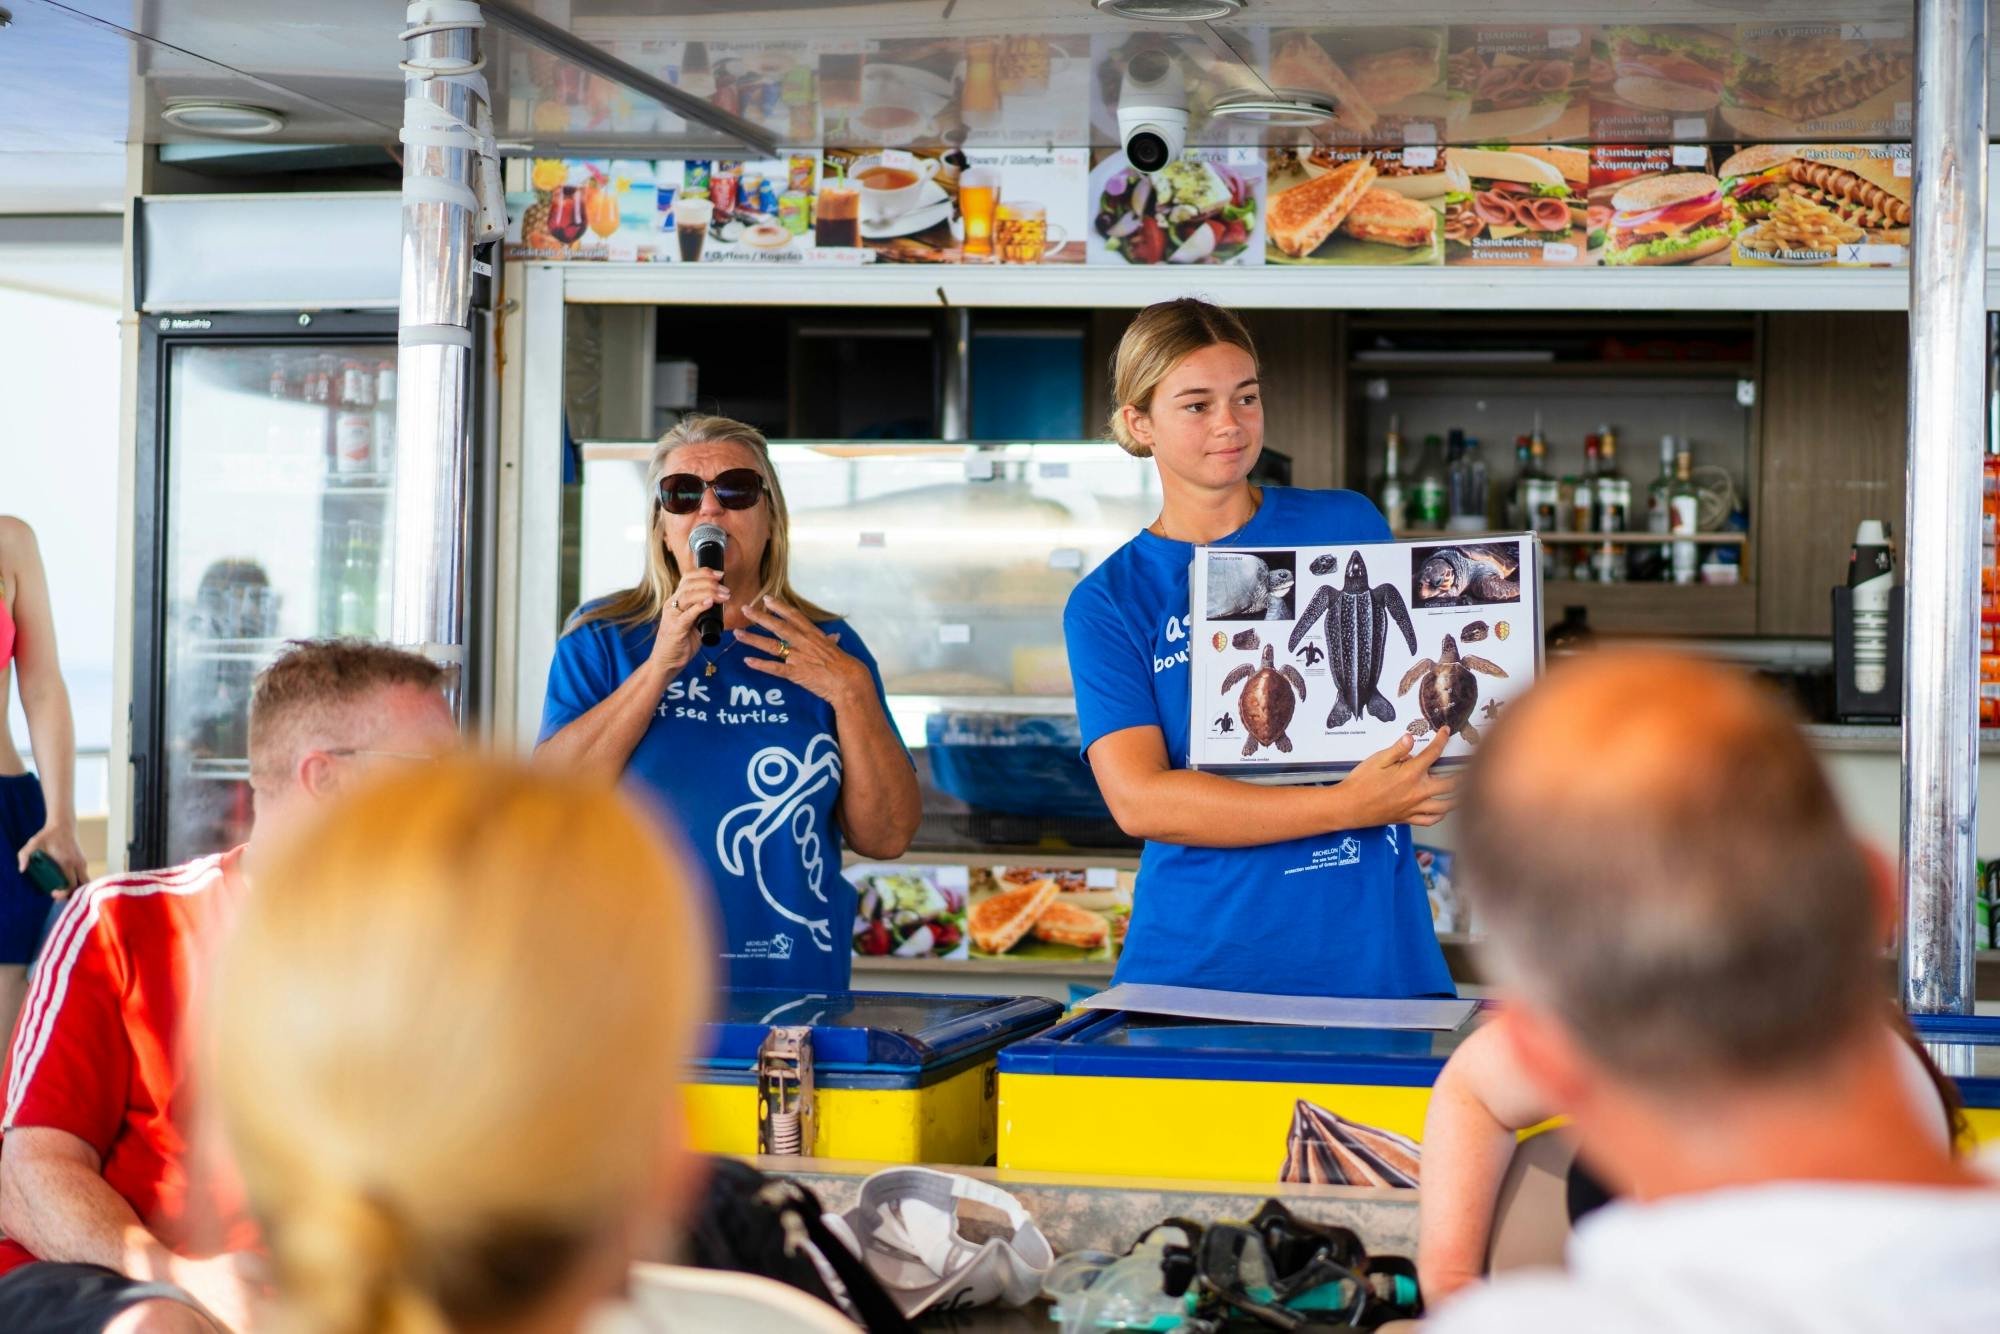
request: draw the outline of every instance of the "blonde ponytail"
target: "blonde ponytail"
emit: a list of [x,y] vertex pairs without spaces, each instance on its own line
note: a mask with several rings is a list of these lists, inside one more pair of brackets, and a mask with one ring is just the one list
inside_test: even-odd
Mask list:
[[283,1315],[300,1334],[435,1334],[518,1320],[655,1205],[677,1164],[680,1074],[710,994],[711,951],[701,896],[645,818],[610,786],[532,771],[513,762],[457,758],[389,774],[334,803],[289,842],[264,854],[217,972],[201,1043],[220,1126],[272,1255]]
[[449,1334],[449,1326],[433,1302],[409,1286],[409,1238],[386,1209],[354,1190],[322,1181],[295,1204],[280,1206],[286,1222],[273,1240],[273,1260],[282,1290],[288,1294],[292,1334]]

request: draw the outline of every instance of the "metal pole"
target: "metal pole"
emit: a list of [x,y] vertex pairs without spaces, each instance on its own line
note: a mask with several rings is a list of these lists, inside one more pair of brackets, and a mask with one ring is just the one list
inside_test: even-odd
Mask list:
[[1910,260],[1910,349],[1903,763],[1904,903],[1901,981],[1904,1006],[1914,1013],[1971,1013],[1974,998],[1975,838],[1978,750],[1976,699],[1982,457],[1986,415],[1984,239],[1987,98],[1985,0],[1918,0],[1912,245]]
[[940,435],[945,441],[962,441],[970,439],[970,334],[971,312],[967,307],[954,307],[946,313],[947,338],[943,351]]
[[478,4],[429,0],[408,5],[404,43],[405,96],[403,209],[391,632],[393,641],[448,663],[462,663],[472,340],[470,325],[474,231],[480,224],[482,175],[493,162],[480,56]]

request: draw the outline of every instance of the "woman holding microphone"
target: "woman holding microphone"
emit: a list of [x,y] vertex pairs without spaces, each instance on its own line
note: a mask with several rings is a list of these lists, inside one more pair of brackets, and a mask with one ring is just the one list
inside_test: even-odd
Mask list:
[[[914,767],[890,720],[876,663],[850,626],[797,595],[790,582],[788,517],[761,432],[721,416],[691,416],[660,440],[647,471],[652,533],[645,574],[632,589],[581,607],[560,641],[550,673],[537,755],[564,768],[620,779],[657,800],[685,832],[715,889],[729,986],[844,991],[850,976],[854,891],[840,873],[842,840],[868,858],[894,858],[908,846],[922,814]],[[706,525],[723,532],[722,569],[702,568],[695,534]],[[721,640],[704,646],[700,622],[710,611],[720,611]]]
[[1255,344],[1234,314],[1199,300],[1182,299],[1147,307],[1126,330],[1115,356],[1112,434],[1129,453],[1155,459],[1164,496],[1160,516],[1076,586],[1065,609],[1065,628],[1085,757],[1120,828],[1144,841],[1133,917],[1115,980],[1275,994],[1398,997],[1453,994],[1415,861],[1409,824],[1432,825],[1450,809],[1451,780],[1431,771],[1449,736],[1443,729],[1421,752],[1407,736],[1328,786],[1270,787],[1189,770],[1189,572],[1196,544],[1256,547],[1387,542],[1392,535],[1376,507],[1358,493],[1255,486],[1248,480],[1263,446],[1264,427]]

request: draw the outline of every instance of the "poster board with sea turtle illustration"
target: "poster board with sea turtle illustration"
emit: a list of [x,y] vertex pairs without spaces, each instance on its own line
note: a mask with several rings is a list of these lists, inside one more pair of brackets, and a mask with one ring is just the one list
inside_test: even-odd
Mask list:
[[1542,621],[1539,540],[1531,533],[1461,538],[1441,533],[1403,542],[1270,548],[1196,547],[1191,575],[1191,710],[1189,767],[1270,782],[1311,782],[1334,778],[1407,733],[1425,743],[1445,726],[1453,732],[1439,763],[1461,762],[1476,752],[1484,728],[1537,677],[1541,669]]

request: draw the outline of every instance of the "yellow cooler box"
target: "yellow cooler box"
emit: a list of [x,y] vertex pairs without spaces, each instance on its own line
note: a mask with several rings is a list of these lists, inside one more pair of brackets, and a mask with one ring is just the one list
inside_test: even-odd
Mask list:
[[1000,1054],[1000,1167],[1010,1169],[1266,1183],[1289,1181],[1388,1187],[1416,1185],[1423,1121],[1434,1077],[1472,1024],[1447,1032],[1219,1022],[1096,1010],[1071,1019],[1040,1037],[1016,1044]]
[[[1000,1167],[1009,1169],[1269,1183],[1283,1181],[1382,1187],[1414,1187],[1419,1180],[1423,1121],[1437,1071],[1474,1023],[1449,1032],[1230,1023],[1097,1010],[1072,1018],[1040,1037],[1015,1044],[1000,1055]],[[2000,1019],[1918,1016],[1913,1025],[1943,1070],[1954,1077],[1966,1105],[1969,1139],[1980,1149],[2000,1142]]]
[[993,1161],[997,1142],[996,1055],[1003,1046],[1046,1029],[1060,1017],[1062,1007],[1048,1000],[869,993],[815,994],[739,991],[726,994],[724,1018],[709,1027],[708,1055],[699,1062],[687,1094],[694,1142],[700,1150],[744,1156],[766,1152],[892,1163],[980,1165]]

